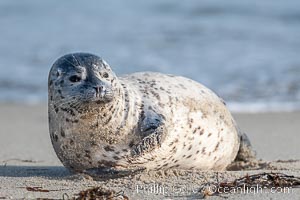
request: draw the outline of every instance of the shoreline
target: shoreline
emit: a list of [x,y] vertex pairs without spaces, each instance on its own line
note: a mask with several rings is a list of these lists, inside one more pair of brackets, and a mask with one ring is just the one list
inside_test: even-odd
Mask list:
[[[300,177],[300,153],[298,144],[300,139],[299,131],[300,125],[297,121],[300,117],[300,112],[245,113],[233,113],[234,118],[241,129],[247,133],[254,148],[257,152],[257,157],[266,161],[270,161],[275,170],[268,168],[256,170],[215,172],[211,171],[207,172],[176,170],[171,170],[171,172],[150,172],[129,177],[104,181],[96,181],[74,177],[65,169],[57,158],[52,147],[48,131],[47,104],[27,105],[8,103],[0,103],[0,144],[3,148],[0,152],[0,197],[10,198],[36,198],[40,197],[47,198],[62,198],[64,192],[70,197],[82,190],[95,186],[100,186],[104,185],[117,191],[121,190],[131,199],[138,199],[146,197],[150,199],[160,199],[168,196],[160,194],[154,194],[136,193],[137,185],[146,188],[156,183],[168,187],[173,187],[180,188],[188,185],[191,187],[198,187],[206,181],[227,180],[231,180],[249,174],[253,174],[263,172],[280,172]],[[274,194],[268,193],[258,194],[255,197],[265,199],[293,199],[300,195],[300,188],[294,189],[292,194],[278,193]],[[230,194],[230,198],[237,199],[242,197],[248,199],[254,198],[253,194]],[[41,187],[50,191],[48,192],[39,192],[27,191],[25,187]],[[179,198],[189,199],[188,193]],[[216,199],[221,199],[222,197],[215,196],[207,198]],[[282,160],[278,162],[274,161]]]

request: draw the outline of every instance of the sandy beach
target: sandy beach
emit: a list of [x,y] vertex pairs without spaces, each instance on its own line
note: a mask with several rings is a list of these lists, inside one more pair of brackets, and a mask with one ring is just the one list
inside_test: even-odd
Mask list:
[[[5,104],[0,104],[0,143],[1,147],[0,156],[0,199],[18,199],[23,198],[28,199],[33,198],[53,198],[55,199],[70,198],[81,191],[96,186],[103,186],[116,191],[124,191],[124,194],[131,199],[198,199],[202,197],[197,191],[201,184],[208,182],[225,181],[230,181],[248,174],[254,174],[264,172],[279,172],[300,177],[300,150],[299,145],[300,137],[299,133],[300,127],[300,112],[278,113],[267,113],[249,114],[245,113],[233,114],[241,129],[248,134],[253,146],[257,152],[257,156],[264,161],[270,161],[267,167],[255,170],[237,171],[215,172],[182,171],[176,170],[165,172],[149,172],[130,177],[103,181],[96,181],[78,176],[73,176],[65,169],[57,158],[52,147],[48,132],[47,111],[47,104],[33,105]],[[242,197],[248,199],[258,198],[265,199],[300,199],[300,188],[294,188],[288,191],[272,192],[267,190],[257,194],[250,193],[226,194],[222,196],[212,196],[207,198],[212,199],[223,199],[225,195],[231,199],[238,199]],[[27,187],[41,187],[45,191],[28,191]],[[150,189],[158,185],[161,190],[156,191]]]

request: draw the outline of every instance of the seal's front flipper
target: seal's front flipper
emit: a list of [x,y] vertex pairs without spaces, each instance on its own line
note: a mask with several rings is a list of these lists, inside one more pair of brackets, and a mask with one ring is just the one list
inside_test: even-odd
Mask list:
[[161,145],[162,139],[163,141],[164,131],[163,125],[165,120],[164,116],[157,113],[153,110],[149,109],[141,116],[141,120],[139,124],[140,136],[142,137],[142,141],[141,141],[137,144],[134,145],[132,151],[132,155],[137,156],[141,155],[148,152]]
[[143,171],[144,169],[145,168],[129,169],[116,169],[104,167],[99,167],[97,168],[91,168],[83,171],[83,173],[88,175],[94,178],[95,179],[100,179],[98,180],[117,178],[123,177],[131,175],[134,175]]
[[247,162],[256,160],[256,153],[253,149],[249,139],[245,133],[240,133],[239,138],[240,136],[240,145],[238,153],[236,157],[235,161],[242,161]]

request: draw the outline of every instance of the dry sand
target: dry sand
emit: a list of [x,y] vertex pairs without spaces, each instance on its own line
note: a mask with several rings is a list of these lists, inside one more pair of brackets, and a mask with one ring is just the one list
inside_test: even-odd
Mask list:
[[[0,199],[5,198],[17,199],[18,198],[32,199],[40,197],[60,199],[64,197],[72,197],[80,191],[95,186],[104,186],[119,191],[124,191],[126,195],[132,199],[200,199],[201,195],[197,191],[201,184],[208,182],[229,181],[247,174],[254,174],[262,172],[280,172],[300,177],[300,149],[299,145],[300,137],[300,112],[288,113],[239,114],[234,115],[241,129],[245,131],[251,140],[253,145],[257,152],[258,157],[266,161],[272,161],[264,168],[258,170],[215,172],[209,172],[187,171],[176,170],[165,172],[150,172],[130,177],[105,181],[95,181],[78,176],[71,175],[61,164],[57,158],[53,150],[48,133],[47,114],[47,109],[46,105],[38,105],[30,106],[26,105],[4,104],[0,104],[0,144],[2,148],[0,152]],[[286,192],[273,193],[269,190],[265,190],[256,194],[252,193],[248,194],[239,193],[235,194],[207,197],[210,199],[222,199],[225,197],[232,199],[238,199],[242,197],[248,199],[300,199],[300,188],[288,189],[283,188]],[[27,191],[26,187],[41,187],[50,192],[37,192]]]

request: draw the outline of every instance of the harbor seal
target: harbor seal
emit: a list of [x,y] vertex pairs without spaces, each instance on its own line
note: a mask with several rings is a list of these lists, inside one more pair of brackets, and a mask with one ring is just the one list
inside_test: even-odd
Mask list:
[[59,58],[53,65],[49,73],[48,84],[48,104],[50,137],[56,154],[65,167],[75,172],[91,174],[97,176],[129,174],[144,169],[152,170],[173,168],[207,170],[224,170],[234,159],[245,159],[252,156],[251,146],[246,136],[239,131],[233,118],[222,99],[209,89],[199,83],[184,77],[151,72],[143,72],[117,77],[108,64],[98,56],[87,53],[72,53]]

